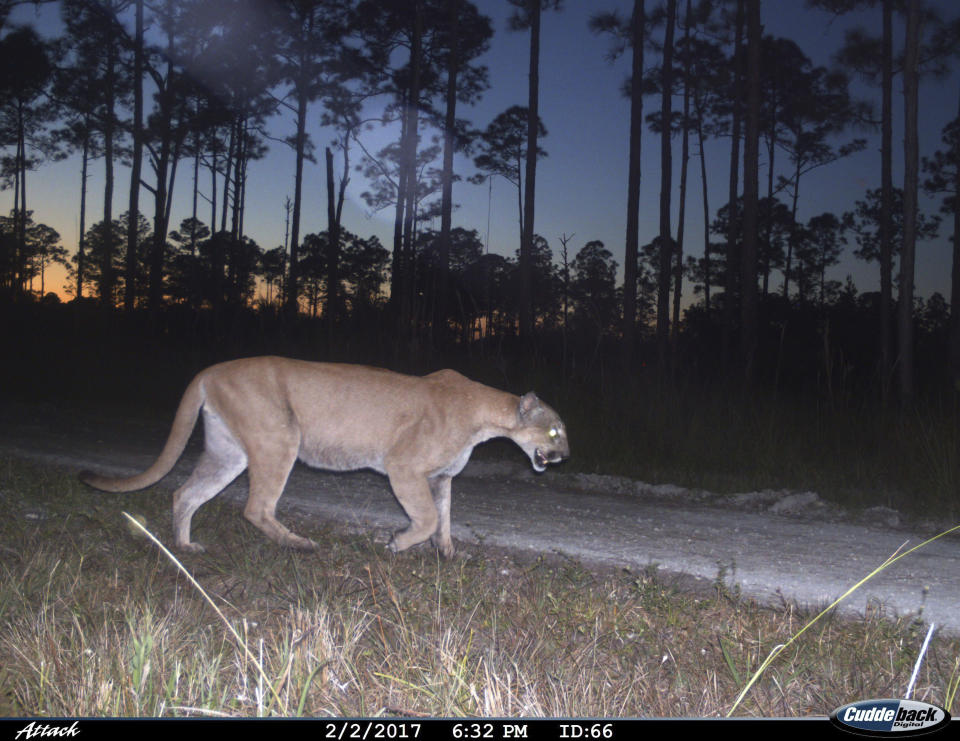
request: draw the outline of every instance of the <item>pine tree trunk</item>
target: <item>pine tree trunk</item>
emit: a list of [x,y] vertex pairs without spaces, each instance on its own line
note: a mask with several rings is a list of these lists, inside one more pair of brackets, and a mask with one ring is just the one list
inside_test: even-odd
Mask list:
[[758,336],[757,263],[758,224],[760,92],[760,45],[761,41],[760,10],[760,0],[748,0],[748,70],[746,132],[744,147],[744,191],[743,244],[741,264],[741,349],[745,383],[751,384],[754,378]]
[[124,309],[128,312],[133,312],[135,300],[135,285],[137,254],[137,231],[139,211],[139,199],[142,163],[143,135],[143,86],[142,82],[143,72],[143,0],[136,0],[134,67],[134,111],[132,124],[133,144],[133,155],[130,184],[127,231],[126,282],[124,296]]
[[150,245],[148,303],[151,316],[155,317],[160,307],[163,289],[163,268],[165,232],[163,225],[164,215],[166,211],[167,193],[167,180],[170,155],[165,141],[161,146],[160,160],[156,164],[156,188],[154,194],[154,206],[153,233]]
[[[163,267],[166,231],[164,221],[167,212],[168,190],[168,175],[171,165],[171,143],[173,121],[171,97],[174,93],[170,89],[174,74],[172,59],[167,62],[166,87],[158,92],[159,116],[163,123],[159,150],[153,163],[156,177],[154,200],[153,234],[150,247],[148,305],[151,316],[155,317],[160,308],[163,292]],[[171,38],[168,45],[168,54],[173,45]]]
[[191,236],[190,247],[192,258],[196,253],[196,230],[195,225],[197,221],[198,215],[199,178],[200,156],[200,139],[199,132],[196,132],[194,140],[194,158],[192,188],[192,202],[191,217],[194,223],[194,228],[191,229]]
[[423,8],[421,0],[415,0],[413,30],[411,49],[411,63],[410,88],[406,112],[407,120],[406,132],[407,138],[404,155],[407,170],[407,174],[403,220],[403,288],[401,297],[399,319],[401,344],[406,345],[411,331],[414,313],[415,255],[414,232],[417,197],[416,159],[417,155],[420,93],[420,69],[421,65],[423,20]]
[[762,294],[765,298],[769,293],[769,277],[771,270],[771,259],[772,245],[774,201],[774,180],[776,145],[777,141],[775,124],[777,112],[773,111],[769,114],[772,121],[767,152],[768,159],[767,166],[767,197],[765,241],[765,249],[763,276]]
[[905,407],[912,403],[914,395],[913,304],[917,213],[919,152],[918,148],[918,106],[920,18],[920,0],[910,0],[908,4],[904,72],[904,157],[903,244],[900,262],[900,282],[898,298],[898,376],[901,402]]
[[[397,317],[399,314],[404,282],[403,235],[404,211],[406,196],[408,169],[405,158],[408,118],[405,113],[401,117],[400,147],[401,153],[397,187],[397,198],[395,208],[393,242],[391,276],[391,293],[390,300],[392,313]],[[405,111],[406,101],[410,99],[408,90],[403,96],[401,109]]]
[[676,343],[679,331],[683,268],[683,244],[689,152],[690,88],[690,67],[691,57],[689,48],[690,30],[692,19],[691,0],[687,0],[684,36],[686,55],[684,62],[683,85],[684,85],[683,102],[680,189],[675,261],[674,266],[673,321],[671,338],[674,345],[673,355],[676,360]]
[[104,130],[104,149],[105,171],[104,202],[104,245],[101,272],[100,301],[105,306],[113,306],[115,281],[113,261],[113,240],[112,207],[114,184],[114,145],[113,136],[114,132],[115,110],[114,80],[115,76],[115,46],[111,38],[108,42],[109,48],[107,59],[106,96],[107,94]]
[[250,143],[248,129],[248,120],[244,116],[242,127],[242,140],[241,156],[238,162],[238,173],[237,177],[239,192],[235,229],[236,235],[235,239],[238,245],[242,242],[244,235],[245,203],[246,187],[247,178],[246,176],[249,159],[248,156],[248,148]]
[[305,75],[306,62],[305,55],[301,55],[300,64],[300,73],[296,91],[297,97],[296,139],[295,143],[296,155],[294,195],[291,230],[290,247],[291,257],[289,271],[287,301],[287,309],[290,314],[296,314],[298,297],[298,278],[297,261],[299,250],[299,236],[301,215],[302,193],[302,185],[305,154],[307,109],[308,105]]
[[520,337],[529,340],[532,336],[534,323],[532,295],[532,251],[534,228],[536,164],[538,147],[539,99],[539,64],[541,12],[540,0],[528,0],[531,34],[529,68],[528,116],[527,125],[526,178],[524,197],[524,218],[519,265],[521,284],[520,309]]
[[199,191],[200,155],[201,141],[199,129],[194,135],[194,158],[192,192],[192,209],[191,213],[192,225],[190,239],[190,255],[188,281],[188,294],[187,303],[190,308],[195,311],[199,301],[199,273],[196,260],[197,252],[197,234]]
[[800,162],[798,159],[794,175],[794,182],[791,215],[791,228],[787,243],[787,252],[784,270],[783,299],[789,299],[789,283],[792,276],[792,265],[795,241],[796,229],[796,220],[798,209],[798,197],[800,173]]
[[238,117],[235,117],[230,124],[230,134],[228,142],[228,146],[224,168],[223,201],[221,209],[221,220],[220,231],[227,232],[227,215],[232,191],[235,197],[236,184],[232,182],[232,174],[234,167],[234,160],[238,146],[237,138],[238,124]]
[[333,153],[328,146],[325,151],[328,221],[328,249],[327,272],[327,302],[324,310],[329,336],[332,337],[337,316],[339,296],[339,253],[340,231],[335,204],[335,195],[333,169]]
[[[644,0],[634,0],[631,22],[631,36],[632,58],[630,85],[630,99],[631,103],[630,126],[628,180],[624,274],[623,355],[625,369],[629,371],[632,367],[634,350],[637,307],[637,278],[638,268],[640,191],[641,181],[641,148],[643,128],[643,105],[641,80],[643,75],[643,51],[645,16]],[[566,308],[564,318],[566,324]]]
[[244,141],[245,121],[242,115],[236,121],[236,133],[235,154],[233,160],[233,180],[231,211],[231,222],[230,233],[234,243],[240,240],[241,175],[242,165],[244,158]]
[[674,250],[670,224],[671,208],[672,166],[671,125],[672,117],[673,45],[676,10],[676,0],[668,0],[661,73],[661,175],[659,229],[660,246],[659,259],[657,319],[656,329],[659,363],[662,369],[666,367],[668,353],[671,269]]
[[18,252],[16,264],[16,295],[24,294],[26,286],[26,272],[28,251],[26,239],[26,225],[28,217],[26,193],[26,162],[25,129],[22,102],[18,102],[18,122],[17,126],[18,158],[16,163],[17,171],[17,182],[19,201],[19,215],[17,240],[18,244]]
[[734,73],[735,77],[733,94],[731,152],[728,199],[728,221],[727,242],[725,260],[726,266],[721,345],[721,366],[726,371],[729,367],[731,356],[731,348],[734,336],[737,294],[737,279],[739,275],[739,257],[737,247],[739,217],[737,200],[739,187],[740,145],[742,121],[743,79],[743,36],[745,9],[745,0],[737,0],[735,23]]
[[708,187],[701,113],[698,110],[697,121],[697,130],[700,162],[701,176],[704,225],[704,307],[709,318],[711,306],[711,292],[710,288],[712,279],[709,219],[710,213],[709,208]]
[[892,285],[893,223],[892,219],[893,201],[892,158],[892,104],[893,52],[892,29],[893,0],[883,0],[882,105],[881,158],[880,266],[880,380],[882,401],[886,403],[889,397],[893,358],[892,337]]
[[443,343],[446,337],[446,321],[448,306],[450,245],[452,224],[454,160],[457,92],[459,65],[459,26],[460,0],[450,0],[449,6],[448,32],[450,41],[446,92],[443,148],[440,240],[440,271],[436,311],[434,317],[434,342]]
[[[180,136],[174,143],[173,155],[170,159],[169,176],[167,180],[166,189],[165,207],[163,213],[161,235],[161,270],[162,272],[166,251],[166,241],[170,222],[177,170],[181,158],[183,141]],[[161,293],[163,289],[163,274],[161,271]]]
[[954,162],[954,173],[953,234],[951,288],[951,305],[949,347],[949,364],[955,387],[960,391],[960,163]]
[[217,232],[216,225],[217,203],[217,165],[218,143],[215,135],[214,135],[211,148],[211,161],[210,165],[211,185],[211,213],[210,232],[213,237]]
[[82,150],[81,185],[78,246],[77,257],[77,282],[76,297],[79,301],[83,296],[83,289],[85,262],[85,221],[86,199],[86,189],[88,173],[89,145],[90,131],[86,130],[84,136]]

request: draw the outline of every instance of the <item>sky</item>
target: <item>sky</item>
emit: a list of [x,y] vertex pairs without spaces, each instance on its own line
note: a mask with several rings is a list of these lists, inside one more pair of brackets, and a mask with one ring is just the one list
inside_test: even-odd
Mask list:
[[[568,236],[571,257],[590,240],[601,240],[621,267],[624,257],[629,119],[629,104],[620,91],[629,71],[629,58],[608,62],[609,39],[589,32],[588,19],[597,12],[615,9],[628,16],[633,3],[628,0],[566,0],[562,11],[543,14],[540,67],[540,116],[549,133],[540,143],[549,155],[538,163],[535,230],[548,240],[558,261],[561,235]],[[527,105],[529,34],[507,30],[510,7],[506,0],[475,0],[477,7],[492,19],[494,33],[489,52],[478,60],[489,67],[490,88],[476,106],[459,106],[458,114],[482,130],[499,113],[513,105]],[[517,188],[499,177],[489,187],[465,182],[475,170],[469,157],[458,156],[454,168],[465,179],[455,185],[453,225],[476,230],[491,252],[513,256],[519,244]],[[810,173],[802,178],[798,219],[803,221],[826,211],[845,212],[880,183],[879,132],[862,130],[847,133],[836,144],[855,136],[868,138],[866,150]],[[845,30],[858,25],[872,32],[879,28],[879,11],[866,11],[842,18],[805,8],[804,0],[763,0],[760,10],[764,33],[793,39],[816,65],[830,66],[833,53],[842,45]],[[284,243],[285,199],[294,193],[294,151],[272,141],[266,158],[249,163],[244,232],[266,250]],[[69,252],[75,252],[78,236],[80,173],[79,155],[28,173],[28,204],[36,220],[56,228]],[[928,156],[941,147],[941,128],[957,115],[960,78],[956,69],[944,79],[920,81],[920,156]],[[660,136],[648,130],[644,131],[639,244],[646,244],[659,233]],[[951,254],[948,224],[937,239],[918,245],[917,290],[925,298],[938,291],[949,300]],[[363,237],[375,235],[388,247],[392,242],[392,210],[372,214],[359,195],[367,188],[360,173],[353,172],[342,219],[346,228]],[[305,168],[301,235],[326,229],[326,193],[322,157]],[[684,252],[703,255],[703,227],[699,160],[690,158]],[[708,142],[706,154],[711,215],[726,202],[730,139]],[[852,238],[840,264],[830,269],[827,277],[841,281],[850,274],[861,291],[879,290],[879,267],[854,259]],[[191,167],[184,161],[178,171],[171,230],[190,214]],[[56,32],[59,25],[55,8],[16,10],[10,24],[33,23],[44,36]],[[894,80],[894,183],[902,185],[902,79]],[[103,162],[92,163],[87,196],[87,225],[102,215]],[[321,107],[315,104],[309,115],[309,129],[319,152],[332,141],[335,133],[320,126]],[[130,172],[121,166],[116,171],[114,214],[126,211]],[[361,135],[367,150],[375,151],[398,135],[395,129],[378,127]],[[680,137],[674,139],[673,211],[672,232],[676,233],[679,199]],[[293,116],[285,111],[268,121],[271,135],[281,138],[294,132]],[[879,108],[879,91],[854,77],[850,92]],[[13,191],[0,192],[0,210],[7,214],[13,206]],[[921,208],[931,214],[940,203],[921,196]],[[63,280],[62,270],[47,275],[48,289]],[[895,19],[895,46],[902,45],[903,23]],[[659,109],[659,99],[645,98],[645,114]],[[761,184],[766,180],[766,158],[761,146]],[[143,191],[141,202],[150,213],[149,193]],[[778,272],[772,279],[773,290],[783,281]],[[646,65],[657,64],[654,54],[647,52]],[[684,285],[685,303],[690,301],[691,287]],[[351,161],[359,162],[359,150],[353,148]],[[787,162],[781,153],[777,170]],[[205,222],[210,208],[201,209]]]

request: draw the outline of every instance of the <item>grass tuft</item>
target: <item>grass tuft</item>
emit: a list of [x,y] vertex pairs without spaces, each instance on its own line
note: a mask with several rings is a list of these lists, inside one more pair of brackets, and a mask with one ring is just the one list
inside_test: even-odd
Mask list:
[[[651,568],[642,572],[593,568],[559,557],[532,557],[470,545],[452,562],[441,562],[428,546],[393,557],[370,536],[347,536],[331,525],[301,527],[324,548],[308,555],[267,543],[228,503],[212,501],[197,516],[208,538],[208,553],[184,555],[179,569],[148,540],[132,537],[121,511],[139,515],[160,541],[171,539],[169,493],[159,488],[135,495],[101,495],[79,486],[71,475],[7,458],[0,469],[0,715],[243,716],[583,716],[718,717],[728,713],[744,681],[782,644],[776,661],[757,677],[735,712],[752,716],[823,716],[852,698],[903,696],[926,630],[916,619],[888,617],[879,608],[860,620],[829,613],[817,619],[794,605],[761,606],[724,587],[684,592]],[[952,708],[960,685],[960,639],[935,634],[917,676],[914,697]]]

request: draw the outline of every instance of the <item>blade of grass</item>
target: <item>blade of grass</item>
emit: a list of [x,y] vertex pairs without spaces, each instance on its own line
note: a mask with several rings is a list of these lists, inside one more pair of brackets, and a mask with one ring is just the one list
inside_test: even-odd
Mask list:
[[736,668],[733,660],[721,636],[718,636],[718,642],[725,662],[735,682],[739,685],[742,681],[739,673]]
[[952,712],[952,706],[960,686],[960,658],[956,658],[950,678],[946,686],[944,706],[948,712]]

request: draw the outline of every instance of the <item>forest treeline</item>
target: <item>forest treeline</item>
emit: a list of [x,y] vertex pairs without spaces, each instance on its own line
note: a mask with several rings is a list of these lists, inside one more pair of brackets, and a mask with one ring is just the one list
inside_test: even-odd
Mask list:
[[[400,347],[453,348],[517,337],[521,351],[555,348],[564,370],[614,362],[622,370],[654,365],[666,374],[687,367],[759,383],[807,375],[817,386],[858,383],[909,403],[915,395],[917,362],[943,380],[960,374],[960,117],[921,160],[917,138],[920,78],[945,73],[960,53],[960,18],[941,17],[944,7],[921,0],[808,0],[806,12],[823,18],[866,10],[874,25],[848,32],[830,68],[815,65],[795,41],[763,34],[760,0],[635,0],[622,10],[596,11],[584,32],[608,37],[610,58],[629,60],[630,137],[622,144],[629,164],[623,246],[564,237],[553,246],[535,230],[536,163],[553,144],[538,111],[541,13],[564,11],[561,0],[502,0],[511,7],[510,31],[529,36],[529,96],[485,123],[463,119],[463,111],[490,87],[483,60],[495,31],[481,4],[459,0],[58,0],[63,34],[53,39],[8,22],[14,0],[0,4],[0,185],[14,190],[14,209],[0,220],[0,290],[4,302],[50,299],[44,274],[53,261],[68,267],[70,295],[108,311],[143,312],[161,323],[171,309],[220,317],[242,312],[312,316],[331,332],[380,328]],[[289,147],[294,156],[284,244],[265,249],[244,233],[248,168],[271,147]],[[508,256],[487,252],[477,231],[454,225],[455,184],[498,176],[517,187],[517,250]],[[808,174],[864,149],[868,130],[881,133],[876,183],[850,212],[799,217]],[[80,243],[69,252],[30,201],[29,181],[46,162],[79,154],[83,182],[77,196]],[[952,226],[954,248],[952,294],[921,301],[913,291],[917,244]],[[346,186],[359,171],[368,183],[367,206],[393,213],[393,244],[351,233],[342,222]],[[302,234],[304,164],[320,160],[326,178],[327,230]],[[877,267],[881,291],[867,294],[827,276],[846,250]],[[659,236],[639,244],[639,193],[643,178],[659,182]],[[707,141],[728,143],[728,188],[709,193]],[[86,182],[93,166],[104,172],[103,212],[88,214]],[[397,123],[398,139],[376,152],[364,146],[365,129]],[[656,135],[660,172],[641,172],[641,146],[645,129]],[[877,103],[855,99],[849,89],[854,74],[877,88]],[[174,191],[190,191],[191,215],[171,224]],[[706,226],[702,244],[688,244],[683,233],[694,212]],[[941,201],[941,213],[921,213],[917,201],[921,189]],[[113,180],[119,167],[131,170],[129,193],[116,193]],[[893,105],[905,110],[904,130],[894,146]],[[289,124],[281,141],[266,123],[280,112]],[[454,153],[468,153],[475,171],[455,173]],[[903,182],[892,182],[893,157],[904,161]],[[700,180],[700,203],[687,199],[691,177]],[[320,151],[319,126],[334,140]]]

